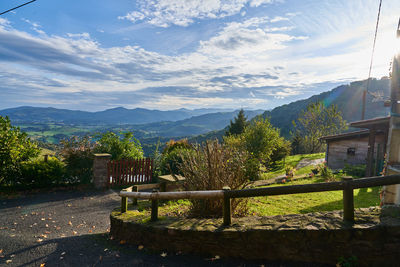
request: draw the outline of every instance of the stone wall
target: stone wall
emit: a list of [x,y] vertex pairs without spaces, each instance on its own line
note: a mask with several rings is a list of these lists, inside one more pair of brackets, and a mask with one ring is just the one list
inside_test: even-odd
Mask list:
[[308,262],[330,264],[336,264],[341,257],[348,258],[356,256],[360,265],[375,265],[382,264],[386,266],[397,265],[400,255],[400,213],[398,208],[393,212],[388,212],[389,216],[381,216],[380,208],[356,209],[356,225],[348,225],[342,222],[342,215],[340,211],[300,215],[291,215],[268,217],[258,217],[234,218],[232,226],[222,228],[220,219],[194,219],[170,217],[163,218],[156,222],[143,222],[143,217],[139,218],[115,211],[111,215],[111,233],[114,238],[125,240],[129,243],[140,245],[153,250],[200,254],[211,256],[251,259],[263,259],[272,261],[295,262]]

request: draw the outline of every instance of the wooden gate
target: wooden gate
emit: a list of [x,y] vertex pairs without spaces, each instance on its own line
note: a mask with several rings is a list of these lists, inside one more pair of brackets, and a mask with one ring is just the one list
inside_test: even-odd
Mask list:
[[108,182],[109,186],[120,185],[127,185],[149,183],[152,181],[153,169],[153,159],[147,158],[142,159],[130,160],[115,160],[108,162]]

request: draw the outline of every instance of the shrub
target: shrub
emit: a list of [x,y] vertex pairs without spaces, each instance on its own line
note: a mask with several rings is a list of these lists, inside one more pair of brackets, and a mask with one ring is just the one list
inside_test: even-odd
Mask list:
[[18,127],[12,126],[10,121],[8,117],[4,117],[0,116],[0,185],[13,185],[17,183],[16,179],[20,174],[20,167],[22,162],[30,159],[37,156],[40,151],[36,144],[29,139],[26,133],[22,132]]
[[30,161],[23,162],[21,165],[21,174],[18,180],[19,184],[26,186],[35,187],[48,187],[65,183],[65,165],[61,161],[56,158],[49,158],[47,162],[42,160]]
[[336,179],[336,178],[331,169],[325,164],[320,164],[319,167],[319,172],[321,177],[325,179],[324,180],[328,182],[335,181]]
[[350,176],[358,178],[365,177],[366,170],[366,166],[365,164],[357,165],[353,165],[345,164],[345,168],[344,166],[343,171],[344,173],[345,171],[346,175],[350,175]]
[[[181,166],[181,170],[186,179],[185,186],[187,190],[219,190],[228,185],[232,190],[244,188],[248,184],[248,180],[246,176],[246,167],[247,155],[241,151],[229,146],[223,146],[216,141],[208,141],[201,146],[197,146],[191,153],[185,153],[183,156],[183,162]],[[222,199],[208,199],[206,200],[191,200],[192,205],[190,211],[193,216],[204,217],[222,216]],[[247,203],[246,199],[232,199],[232,212],[237,215],[244,215],[247,211]]]
[[82,183],[87,184],[91,182],[93,171],[93,159],[94,161],[93,145],[90,138],[86,136],[87,137],[73,137],[68,140],[62,140],[61,143],[62,147],[61,152],[66,168],[67,181],[70,183]]
[[176,141],[172,140],[166,143],[166,146],[163,151],[160,163],[160,170],[161,174],[178,174],[182,175],[182,172],[180,171],[180,167],[183,162],[182,155],[185,153],[190,153],[193,149],[192,145],[190,145],[186,139]]
[[287,178],[292,178],[294,175],[296,171],[297,170],[293,167],[289,165],[285,167],[285,173]]

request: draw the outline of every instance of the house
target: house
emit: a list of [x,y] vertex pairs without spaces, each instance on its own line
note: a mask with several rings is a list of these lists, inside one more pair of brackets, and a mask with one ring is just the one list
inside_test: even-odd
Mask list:
[[326,160],[328,167],[335,170],[344,168],[346,164],[353,165],[366,164],[366,177],[377,175],[379,175],[383,168],[384,163],[384,159],[388,137],[389,121],[391,117],[382,117],[378,118],[352,122],[349,126],[355,128],[359,128],[362,130],[322,137],[321,140],[325,141],[327,145],[326,156]]

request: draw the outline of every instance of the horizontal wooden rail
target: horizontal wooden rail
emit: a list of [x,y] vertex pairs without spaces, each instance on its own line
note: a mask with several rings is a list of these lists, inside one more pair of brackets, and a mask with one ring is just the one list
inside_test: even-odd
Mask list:
[[[224,225],[230,225],[230,207],[226,207],[230,204],[230,198],[239,198],[265,196],[307,193],[343,190],[344,220],[350,222],[354,222],[354,207],[353,190],[359,188],[364,188],[387,185],[400,184],[400,175],[391,175],[389,176],[383,176],[357,179],[345,178],[341,182],[337,182],[310,184],[261,188],[234,190],[230,190],[226,188],[222,190],[196,191],[170,192],[158,192],[154,190],[152,193],[140,192],[128,192],[124,189],[118,194],[122,197],[121,210],[123,213],[126,209],[127,203],[127,198],[145,199],[149,199],[156,203],[155,201],[161,199],[166,200],[189,199],[204,199],[219,198],[224,200]],[[156,206],[152,207],[152,213],[156,213]],[[154,214],[151,220],[155,220]]]
[[171,192],[151,192],[153,193],[145,192],[130,192],[122,191],[118,194],[122,197],[125,197],[141,199],[151,199],[149,200],[156,199],[165,200],[188,199],[202,199],[217,198],[221,198],[225,195],[223,190],[212,190],[210,191],[193,191]]

